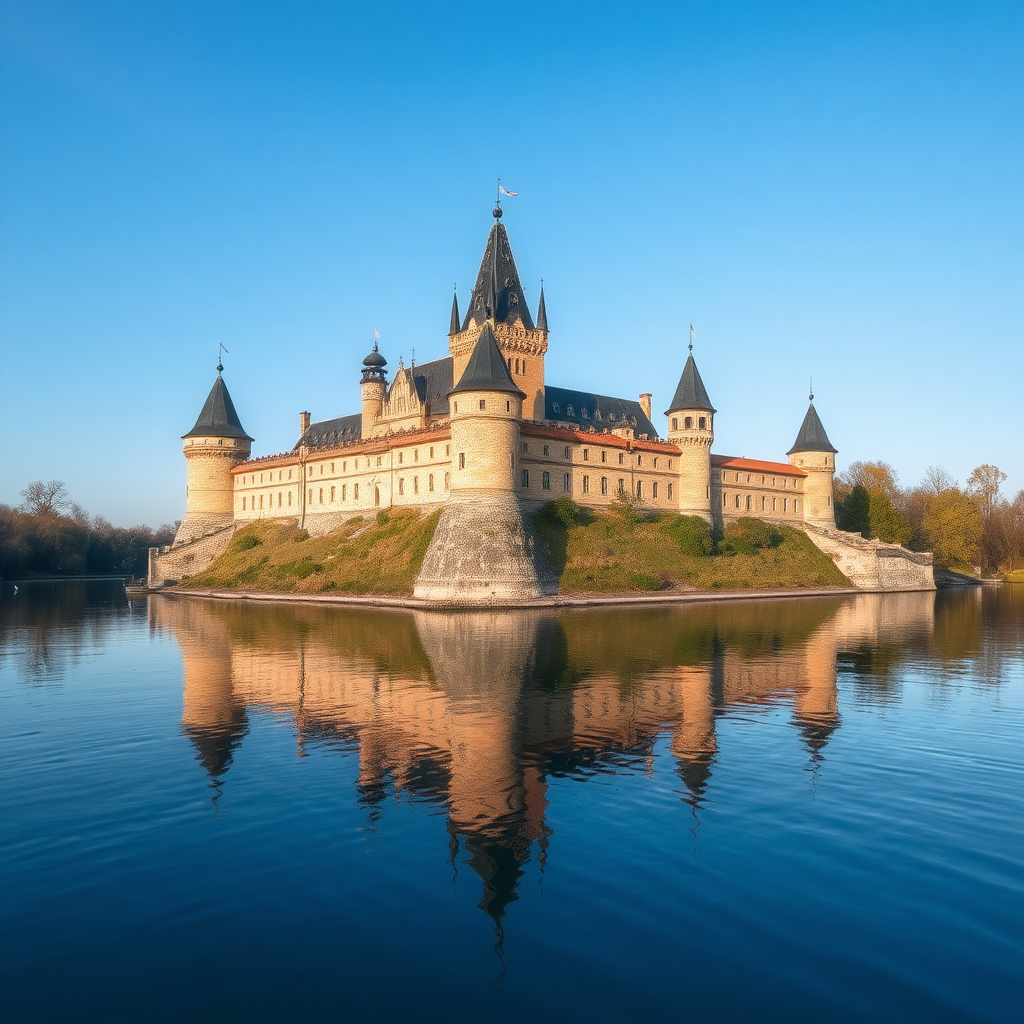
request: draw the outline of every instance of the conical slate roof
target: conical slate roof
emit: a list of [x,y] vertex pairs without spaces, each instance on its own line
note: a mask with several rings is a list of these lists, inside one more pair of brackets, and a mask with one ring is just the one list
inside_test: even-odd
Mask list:
[[833,447],[817,414],[812,402],[811,402],[793,446],[786,454],[808,451],[813,452],[828,452],[835,453],[839,451]]
[[694,409],[716,412],[711,403],[691,353],[690,353],[679,381],[669,409],[666,414],[676,411]]
[[543,284],[542,282],[538,307],[538,313],[536,325],[538,329],[546,332],[549,330],[548,325]]
[[194,437],[231,437],[251,441],[255,440],[244,431],[228,391],[219,371],[218,375],[194,426],[183,438]]
[[497,220],[490,231],[475,285],[467,312],[462,324],[462,330],[466,330],[473,318],[478,323],[491,319],[498,323],[512,324],[521,316],[525,329],[534,329],[534,323],[527,305],[505,227]]
[[462,377],[448,395],[468,391],[493,391],[516,394],[525,397],[525,393],[515,384],[499,349],[492,329],[489,323],[485,323]]
[[460,332],[460,321],[457,298],[457,293],[454,293],[451,314],[449,335],[455,334]]

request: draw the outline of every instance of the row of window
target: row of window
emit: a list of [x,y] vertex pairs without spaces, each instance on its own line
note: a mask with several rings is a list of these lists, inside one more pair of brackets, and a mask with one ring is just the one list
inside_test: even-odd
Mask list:
[[[590,461],[590,448],[582,448],[582,460],[586,462]],[[550,448],[549,444],[542,444],[542,457],[550,457]],[[571,446],[563,446],[563,456],[566,460],[571,458]],[[525,455],[529,454],[529,445],[525,442],[521,443],[521,454]],[[600,463],[606,463],[608,452],[602,449],[600,453]],[[618,452],[618,465],[625,465],[625,453]],[[637,454],[637,467],[643,466],[644,455]],[[653,456],[653,468],[658,468],[659,457]],[[672,460],[668,458],[668,469],[672,469]]]
[[[428,474],[427,482],[428,492],[435,492],[435,478],[434,474]],[[405,478],[401,476],[398,480],[398,491],[399,495],[405,495]],[[412,494],[419,494],[419,477],[415,475],[412,479],[413,489]],[[444,473],[444,489],[447,490],[450,485],[450,473]]]
[[[800,481],[796,478],[781,477],[781,484],[777,483],[777,477],[773,476],[769,477],[762,474],[760,482],[761,486],[769,486],[768,481],[770,478],[770,486],[780,486],[786,489],[792,481],[793,489],[797,489]],[[752,478],[758,474],[745,473],[745,482],[750,484],[755,482]],[[728,471],[722,469],[721,474],[721,480],[723,483],[728,482]],[[744,474],[737,472],[735,474],[735,483],[742,483]]]
[[[760,498],[760,512],[768,511],[767,503],[770,499],[771,504],[770,512],[779,512],[778,503],[781,499],[782,507],[781,512],[789,512],[789,498],[779,499],[775,497],[768,498],[762,494]],[[754,509],[755,496],[734,494],[734,508],[749,511]],[[722,500],[723,508],[729,508],[729,495],[723,491]],[[798,499],[793,498],[793,512],[797,513],[799,509]]]
[[[324,462],[316,464],[307,464],[306,471],[307,477],[314,476],[319,468],[319,476],[324,476],[328,466],[331,475],[336,473],[336,462]],[[241,479],[241,485],[264,483],[264,476],[271,483],[274,479],[274,474],[272,470],[264,473],[260,473],[258,482],[255,473],[243,475]],[[375,458],[375,464],[378,468],[383,466],[384,456],[378,454]],[[429,459],[435,459],[435,446],[428,446]],[[413,449],[413,461],[418,462],[420,458],[420,449]],[[341,464],[341,472],[345,474],[348,470],[348,460],[343,460]],[[403,464],[404,458],[404,451],[397,451],[398,464]],[[353,471],[359,471],[359,458],[355,457],[353,461]],[[277,481],[285,479],[283,470],[278,470]],[[365,457],[366,469],[371,468],[371,457]],[[445,446],[445,455],[450,457],[451,449],[450,444]],[[292,480],[293,469],[289,468],[287,472],[287,479]]]
[[[637,422],[636,416],[623,414],[621,418],[622,422],[635,426]],[[580,416],[584,419],[591,419],[591,412],[585,407],[581,407]],[[566,408],[566,416],[573,417],[576,415],[574,407],[570,402]],[[552,402],[552,410],[556,415],[561,415],[560,403],[556,402]],[[601,410],[594,410],[593,418],[599,421],[603,421],[603,416]],[[613,412],[608,412],[606,417],[609,422],[616,422],[616,414]]]
[[[551,474],[547,471],[542,471],[540,485],[542,490],[551,490]],[[529,469],[522,469],[521,474],[521,486],[525,489],[530,488],[530,473]],[[591,494],[591,480],[589,475],[583,475],[581,481],[583,494]],[[609,478],[601,477],[599,482],[600,494],[605,496],[609,494]],[[563,491],[569,493],[572,489],[572,478],[570,473],[563,473]],[[636,496],[642,499],[645,495],[645,481],[639,479],[636,483]],[[650,484],[650,497],[656,500],[659,496],[659,482],[653,480]],[[617,480],[616,493],[625,493],[625,481],[622,477]],[[667,483],[667,497],[670,501],[673,497],[674,488],[672,483]]]
[[[687,416],[683,418],[683,429],[693,429],[693,417]],[[701,415],[698,419],[698,429],[707,429],[707,417]],[[671,424],[671,430],[679,430],[679,417],[672,417]]]

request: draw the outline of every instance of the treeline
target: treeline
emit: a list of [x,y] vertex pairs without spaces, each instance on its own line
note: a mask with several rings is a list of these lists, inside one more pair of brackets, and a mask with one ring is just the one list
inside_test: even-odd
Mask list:
[[980,568],[983,572],[1008,571],[1024,566],[1024,489],[1009,501],[1000,491],[1007,475],[989,463],[974,469],[963,488],[942,467],[929,467],[922,482],[914,487],[900,488],[895,470],[885,462],[857,462],[835,478],[836,524],[842,529],[921,551],[933,551],[937,565],[958,569]]
[[93,517],[71,501],[64,484],[59,481],[36,481],[21,492],[24,502],[18,506],[0,505],[0,576],[8,578],[27,573],[66,575],[99,574],[143,576],[147,571],[148,547],[172,543],[175,527],[165,524],[154,530],[147,526],[124,528],[114,526],[100,516]]

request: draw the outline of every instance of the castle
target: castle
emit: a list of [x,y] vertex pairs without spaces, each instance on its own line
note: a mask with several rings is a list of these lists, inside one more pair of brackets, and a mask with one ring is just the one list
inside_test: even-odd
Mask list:
[[[668,410],[665,439],[653,423],[650,393],[631,400],[547,384],[544,368],[550,333],[542,284],[534,320],[523,289],[498,204],[465,316],[460,316],[457,295],[452,298],[448,356],[421,364],[400,362],[391,381],[376,342],[361,366],[361,412],[316,422],[301,412],[298,441],[288,453],[250,459],[252,438],[244,431],[218,366],[218,376],[193,428],[183,438],[187,469],[186,513],[171,549],[151,555],[150,585],[194,571],[222,551],[235,527],[260,519],[295,519],[309,532],[324,533],[354,516],[392,507],[443,508],[414,595],[428,600],[498,602],[554,593],[558,586],[526,515],[531,507],[564,495],[584,506],[603,508],[626,493],[653,510],[701,516],[718,527],[745,515],[805,528],[845,568],[868,565],[866,586],[879,582],[878,553],[850,552],[851,535],[836,536],[833,501],[835,450],[811,401],[785,463],[712,454],[715,411],[690,351]],[[926,572],[911,569],[908,590],[931,585],[930,557]]]

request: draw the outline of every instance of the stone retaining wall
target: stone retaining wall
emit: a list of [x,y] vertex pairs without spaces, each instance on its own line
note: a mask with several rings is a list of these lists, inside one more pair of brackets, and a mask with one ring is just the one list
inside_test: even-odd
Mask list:
[[166,583],[180,581],[205,569],[226,550],[232,536],[240,524],[233,524],[214,533],[183,543],[161,548],[153,547],[149,549],[148,586],[152,588],[161,586]]
[[840,570],[858,589],[894,591],[935,590],[932,554],[913,552],[899,545],[885,543],[876,539],[866,540],[860,535],[804,523],[802,528],[817,547],[832,558]]

